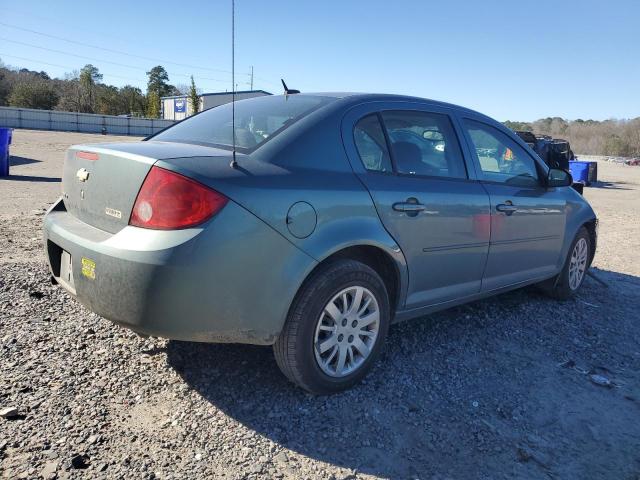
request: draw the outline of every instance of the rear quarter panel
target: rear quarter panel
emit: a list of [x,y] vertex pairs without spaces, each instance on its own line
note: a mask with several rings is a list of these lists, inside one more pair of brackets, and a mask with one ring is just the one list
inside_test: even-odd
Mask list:
[[[403,299],[406,283],[406,263],[398,245],[383,227],[368,192],[354,173],[347,159],[339,127],[344,110],[337,108],[319,115],[311,115],[276,137],[252,154],[237,156],[238,166],[232,169],[228,163],[213,162],[211,158],[199,157],[163,160],[156,165],[192,176],[224,194],[269,225],[290,242],[319,262],[344,248],[359,245],[377,246],[394,259],[400,273],[401,282],[399,299]],[[312,206],[316,217],[316,223],[311,233],[303,238],[294,235],[287,223],[288,211],[296,202],[304,202]],[[309,272],[301,272],[290,279],[299,287]]]

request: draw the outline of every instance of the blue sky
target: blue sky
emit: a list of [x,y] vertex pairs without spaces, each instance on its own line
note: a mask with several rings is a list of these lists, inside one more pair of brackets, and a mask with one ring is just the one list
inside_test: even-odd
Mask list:
[[[550,116],[587,119],[640,117],[640,0],[537,0],[528,2],[487,0],[478,1],[388,0],[297,1],[236,0],[236,81],[239,89],[248,89],[248,71],[253,64],[256,88],[280,93],[279,78],[284,77],[290,87],[306,91],[365,91],[408,94],[442,100],[470,107],[501,120],[530,120]],[[0,58],[6,64],[40,70],[59,77],[90,62],[104,74],[104,82],[116,85],[132,84],[146,89],[146,69],[163,63],[173,84],[187,84],[191,73],[204,92],[230,90],[230,0],[197,1],[133,0],[74,1],[66,0],[0,0]],[[124,55],[91,46],[129,53]]]

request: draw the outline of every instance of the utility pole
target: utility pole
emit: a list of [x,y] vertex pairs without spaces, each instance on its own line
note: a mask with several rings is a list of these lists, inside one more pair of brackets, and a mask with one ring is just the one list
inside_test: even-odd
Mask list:
[[250,81],[250,90],[253,90],[254,80],[254,68],[255,67],[251,66]]

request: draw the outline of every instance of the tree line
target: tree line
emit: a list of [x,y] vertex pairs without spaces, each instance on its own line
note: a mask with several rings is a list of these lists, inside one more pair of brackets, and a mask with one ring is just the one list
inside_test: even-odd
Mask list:
[[572,150],[577,154],[634,157],[640,156],[640,117],[626,120],[618,120],[614,119],[601,121],[579,119],[571,121],[558,117],[550,117],[530,122],[521,122],[507,121],[503,123],[512,130],[522,130],[531,131],[536,134],[549,135],[555,138],[562,138],[569,141]]
[[0,106],[9,106],[27,108],[113,115],[127,115],[152,118],[160,118],[160,98],[164,96],[179,95],[187,95],[194,111],[199,111],[199,92],[192,76],[190,85],[171,85],[168,74],[163,66],[156,66],[146,72],[148,77],[146,93],[137,87],[130,85],[119,87],[103,83],[103,76],[93,64],[87,64],[79,70],[66,74],[63,79],[52,78],[44,71],[33,71],[25,68],[19,69],[10,67],[0,62]]

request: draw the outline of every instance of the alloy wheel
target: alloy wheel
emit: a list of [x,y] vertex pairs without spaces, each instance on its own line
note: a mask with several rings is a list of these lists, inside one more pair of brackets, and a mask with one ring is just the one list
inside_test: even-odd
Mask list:
[[588,255],[588,245],[585,238],[580,238],[575,245],[571,255],[569,269],[569,286],[572,290],[576,290],[580,285],[583,279],[586,270]]

